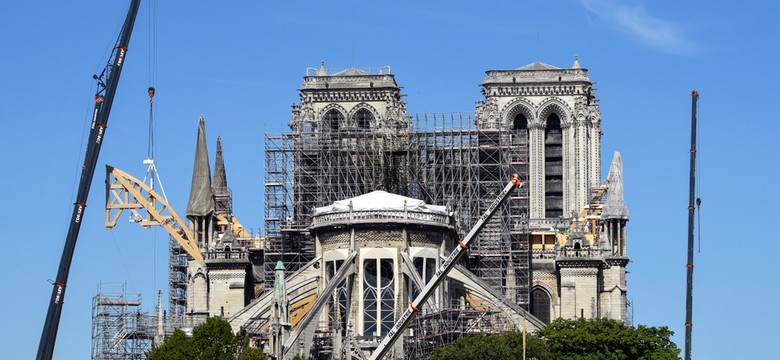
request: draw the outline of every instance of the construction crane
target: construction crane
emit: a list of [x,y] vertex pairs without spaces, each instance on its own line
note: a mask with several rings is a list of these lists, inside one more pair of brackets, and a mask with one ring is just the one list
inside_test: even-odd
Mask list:
[[59,324],[69,271],[71,264],[95,169],[106,130],[110,112],[128,49],[129,42],[141,0],[132,0],[116,45],[112,52],[107,65],[100,75],[92,76],[97,82],[97,90],[94,98],[95,103],[85,157],[80,178],[77,195],[72,214],[57,275],[54,283],[47,314],[43,328],[36,359],[52,359]]
[[459,240],[459,246],[455,247],[448,257],[435,273],[431,279],[413,301],[409,302],[409,306],[399,319],[395,323],[371,355],[369,360],[376,360],[381,359],[398,339],[411,321],[436,288],[437,288],[467,249],[470,242],[475,238],[501,205],[507,198],[513,189],[523,186],[521,180],[517,174],[513,174],[510,180],[498,196],[482,215],[463,240]]

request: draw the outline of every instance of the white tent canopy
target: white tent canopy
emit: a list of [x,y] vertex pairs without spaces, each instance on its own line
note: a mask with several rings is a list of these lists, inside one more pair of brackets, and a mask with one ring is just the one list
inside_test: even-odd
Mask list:
[[333,213],[350,212],[350,202],[352,205],[352,211],[367,211],[371,210],[390,211],[401,211],[405,210],[410,211],[432,213],[436,214],[447,215],[446,206],[427,205],[424,201],[382,191],[373,191],[373,192],[348,199],[336,201],[331,205],[315,208],[315,215],[319,215]]

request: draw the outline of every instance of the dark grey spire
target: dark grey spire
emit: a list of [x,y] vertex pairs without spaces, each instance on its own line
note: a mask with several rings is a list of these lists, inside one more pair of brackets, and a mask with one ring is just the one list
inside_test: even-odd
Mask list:
[[226,174],[223,156],[222,146],[222,142],[221,137],[217,137],[217,144],[215,164],[215,169],[213,179],[213,188],[218,189],[226,188],[228,187],[226,178]]
[[607,179],[608,183],[607,200],[602,212],[602,218],[623,219],[629,219],[629,214],[623,198],[623,178],[622,159],[619,152],[614,152],[609,174]]
[[201,115],[199,122],[196,149],[193,171],[191,190],[188,206],[186,212],[187,217],[193,216],[197,217],[209,215],[214,212],[215,207],[211,185],[211,177],[205,132],[205,120]]
[[232,215],[232,196],[227,184],[225,167],[222,148],[222,142],[221,137],[218,137],[215,164],[215,169],[213,179],[213,191],[216,209],[216,214],[228,215]]

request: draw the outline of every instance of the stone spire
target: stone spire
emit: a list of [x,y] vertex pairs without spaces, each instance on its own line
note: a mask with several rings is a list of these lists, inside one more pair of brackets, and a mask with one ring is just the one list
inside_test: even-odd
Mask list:
[[222,148],[222,142],[221,137],[218,137],[215,164],[215,168],[213,178],[213,192],[215,204],[215,210],[217,214],[226,215],[232,215],[232,194],[227,184],[225,167]]
[[328,72],[324,65],[324,61],[321,61],[321,65],[318,71],[317,72],[317,76],[328,76]]
[[607,196],[607,200],[602,212],[602,217],[609,219],[629,219],[629,214],[623,198],[623,178],[622,159],[619,152],[615,152],[613,158],[607,180],[608,184]]
[[279,311],[276,315],[280,324],[289,324],[289,312],[286,286],[285,269],[284,263],[280,259],[276,265],[275,270],[274,301],[275,305]]
[[221,137],[217,137],[217,145],[215,163],[215,167],[213,179],[213,187],[216,189],[226,188],[228,187],[226,178],[226,174],[223,156],[222,143]]
[[201,217],[211,215],[214,211],[215,207],[211,185],[211,177],[205,133],[205,121],[202,115],[199,120],[198,131],[192,180],[189,202],[186,211],[186,216],[191,217]]
[[572,65],[572,69],[580,69],[581,67],[578,60],[578,56],[576,54],[574,60],[574,61]]

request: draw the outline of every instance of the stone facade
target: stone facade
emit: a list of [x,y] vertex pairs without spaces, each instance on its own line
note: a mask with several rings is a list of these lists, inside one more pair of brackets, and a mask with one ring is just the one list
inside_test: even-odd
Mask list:
[[[591,203],[587,205],[572,223],[558,229],[552,228],[547,231],[537,231],[533,236],[543,240],[534,242],[533,261],[534,290],[536,303],[531,303],[535,314],[550,314],[544,320],[558,317],[571,318],[581,317],[590,318],[603,317],[625,322],[627,318],[627,299],[626,267],[629,261],[626,252],[626,228],[628,213],[622,198],[622,160],[617,152],[614,157],[608,179],[603,186],[596,189]],[[554,239],[551,244],[546,245],[545,236]]]
[[[472,227],[458,211],[478,217],[484,208],[467,204],[489,205],[506,169],[521,169],[526,187],[505,205],[513,209],[492,218],[469,251],[469,259],[455,269],[426,305],[427,311],[447,314],[471,312],[493,317],[491,332],[516,329],[527,320],[535,330],[556,317],[605,317],[626,322],[627,209],[623,201],[622,160],[616,153],[607,181],[601,182],[601,114],[588,72],[575,60],[571,68],[559,68],[538,62],[512,70],[488,70],[481,86],[484,99],[477,102],[473,128],[457,130],[476,140],[461,148],[448,144],[427,152],[412,152],[414,141],[438,137],[415,132],[398,84],[388,68],[374,74],[353,68],[331,74],[324,67],[309,69],[299,90],[301,102],[292,106],[291,129],[290,178],[266,183],[266,194],[293,183],[291,193],[278,196],[277,208],[286,210],[266,217],[266,229],[273,223],[280,234],[263,245],[265,256],[259,265],[248,261],[254,239],[241,230],[228,205],[189,216],[206,262],[190,262],[187,275],[187,314],[194,317],[223,316],[259,340],[270,335],[275,354],[290,353],[290,340],[303,349],[348,356],[352,350],[370,352],[457,243],[458,233]],[[474,180],[448,179],[448,191],[461,192],[447,200],[430,194],[443,180],[435,176],[417,176],[431,166],[451,166],[448,177],[469,176]],[[520,143],[528,160],[510,165],[512,152],[483,161],[486,148],[512,148]],[[351,201],[378,191],[387,190],[381,201],[359,211]],[[433,212],[411,211],[406,206],[425,196],[442,209]],[[349,207],[322,213],[319,208],[347,200]],[[433,320],[407,331],[434,332]],[[406,350],[400,341],[395,346],[395,359]],[[477,333],[479,325],[465,320],[466,328]],[[203,191],[201,204],[218,194]],[[284,262],[267,261],[272,251]],[[214,188],[227,189],[226,178]],[[253,274],[254,267],[266,269],[264,274]],[[260,284],[264,292],[256,294],[253,287]],[[271,280],[278,295],[270,296]],[[323,350],[327,341],[338,346]],[[387,207],[386,201],[404,205]],[[297,257],[304,249],[310,256]],[[230,197],[218,203],[231,204]]]
[[[335,128],[382,128],[405,127],[408,123],[406,116],[406,105],[402,99],[400,89],[388,67],[381,69],[379,74],[371,74],[356,68],[350,68],[333,74],[329,74],[323,63],[319,69],[310,68],[304,78],[304,82],[300,90],[300,103],[293,106],[290,128],[295,132],[308,131],[317,132],[319,126],[331,126]],[[367,111],[371,116],[368,124],[353,124],[356,118],[356,114],[361,111]],[[336,111],[339,116],[339,124],[325,124],[323,120],[328,112]]]
[[528,134],[530,168],[528,178],[530,193],[530,219],[546,218],[546,187],[551,186],[545,175],[550,169],[546,162],[548,147],[545,140],[545,135],[551,115],[557,116],[562,134],[562,217],[568,217],[574,211],[579,211],[588,203],[589,188],[600,184],[600,141],[602,133],[599,105],[586,69],[580,67],[576,59],[571,69],[563,69],[538,62],[513,70],[488,70],[481,89],[486,100],[477,102],[476,111],[476,120],[478,128],[487,129],[497,128],[512,129],[519,114],[523,116]]

